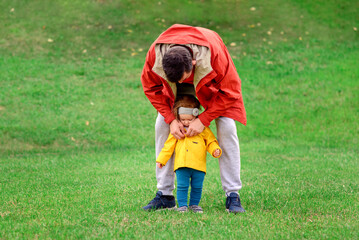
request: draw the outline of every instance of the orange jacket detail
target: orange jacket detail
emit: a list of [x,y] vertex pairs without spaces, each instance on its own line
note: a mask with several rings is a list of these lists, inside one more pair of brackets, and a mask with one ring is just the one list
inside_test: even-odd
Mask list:
[[[205,126],[209,126],[211,121],[221,116],[228,117],[238,121],[246,126],[246,116],[241,89],[241,81],[228,51],[219,35],[215,32],[204,28],[177,24],[172,26],[160,35],[156,41],[151,46],[147,54],[141,77],[142,86],[145,94],[151,103],[164,118],[166,123],[171,123],[175,118],[171,111],[175,98],[175,96],[169,82],[164,78],[154,72],[153,69],[156,59],[156,52],[155,47],[159,44],[193,44],[208,47],[210,54],[210,64],[212,68],[209,73],[200,80],[195,89],[197,97],[201,104],[205,108],[204,112],[199,115],[199,118]],[[197,70],[195,65],[194,71]]]

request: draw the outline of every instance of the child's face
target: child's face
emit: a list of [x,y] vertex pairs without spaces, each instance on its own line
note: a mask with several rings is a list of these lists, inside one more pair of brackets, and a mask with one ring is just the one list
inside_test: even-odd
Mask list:
[[180,122],[182,123],[184,127],[188,127],[190,123],[194,121],[196,117],[190,114],[180,114],[179,117]]

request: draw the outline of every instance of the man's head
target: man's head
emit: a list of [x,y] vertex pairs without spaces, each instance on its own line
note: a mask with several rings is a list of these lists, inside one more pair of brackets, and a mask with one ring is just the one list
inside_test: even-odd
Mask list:
[[180,82],[184,80],[190,76],[194,65],[195,65],[196,61],[192,59],[192,55],[191,53],[186,47],[182,46],[174,46],[167,51],[164,56],[162,62],[163,69],[167,77],[170,82]]

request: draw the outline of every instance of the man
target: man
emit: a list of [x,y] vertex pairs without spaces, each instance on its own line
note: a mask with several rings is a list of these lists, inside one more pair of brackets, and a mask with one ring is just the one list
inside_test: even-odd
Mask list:
[[[241,82],[230,56],[222,40],[216,32],[203,28],[177,24],[172,26],[160,35],[156,41],[152,44],[147,54],[145,63],[141,77],[144,93],[158,112],[155,128],[156,139],[156,156],[157,158],[170,132],[176,139],[181,139],[186,136],[193,136],[202,132],[205,126],[209,126],[211,121],[215,120],[217,127],[217,139],[223,151],[222,156],[219,160],[222,186],[226,194],[226,210],[233,213],[243,212],[238,192],[242,186],[240,178],[240,153],[235,120],[246,125],[246,117],[241,90]],[[145,210],[154,210],[175,207],[175,199],[173,195],[174,186],[173,157],[164,168],[156,168],[157,186],[158,190],[156,197],[146,206],[142,208]],[[192,94],[197,97],[204,109],[197,119],[190,124],[186,132],[180,122],[176,120],[171,110],[176,96],[184,94]]]

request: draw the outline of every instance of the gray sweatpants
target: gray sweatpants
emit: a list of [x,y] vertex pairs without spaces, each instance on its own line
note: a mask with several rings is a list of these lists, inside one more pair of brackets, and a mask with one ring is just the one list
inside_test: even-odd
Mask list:
[[[234,120],[226,117],[220,117],[215,120],[217,128],[217,137],[219,144],[222,149],[222,155],[219,159],[219,163],[222,186],[227,196],[232,192],[237,192],[243,187],[240,178],[240,152],[236,126]],[[174,154],[162,169],[156,167],[157,189],[163,193],[163,195],[173,195],[175,176],[173,171],[174,165]],[[155,130],[156,152],[156,159],[163,148],[165,142],[167,139],[170,132],[170,127],[164,120],[162,115],[158,114],[156,121]]]

